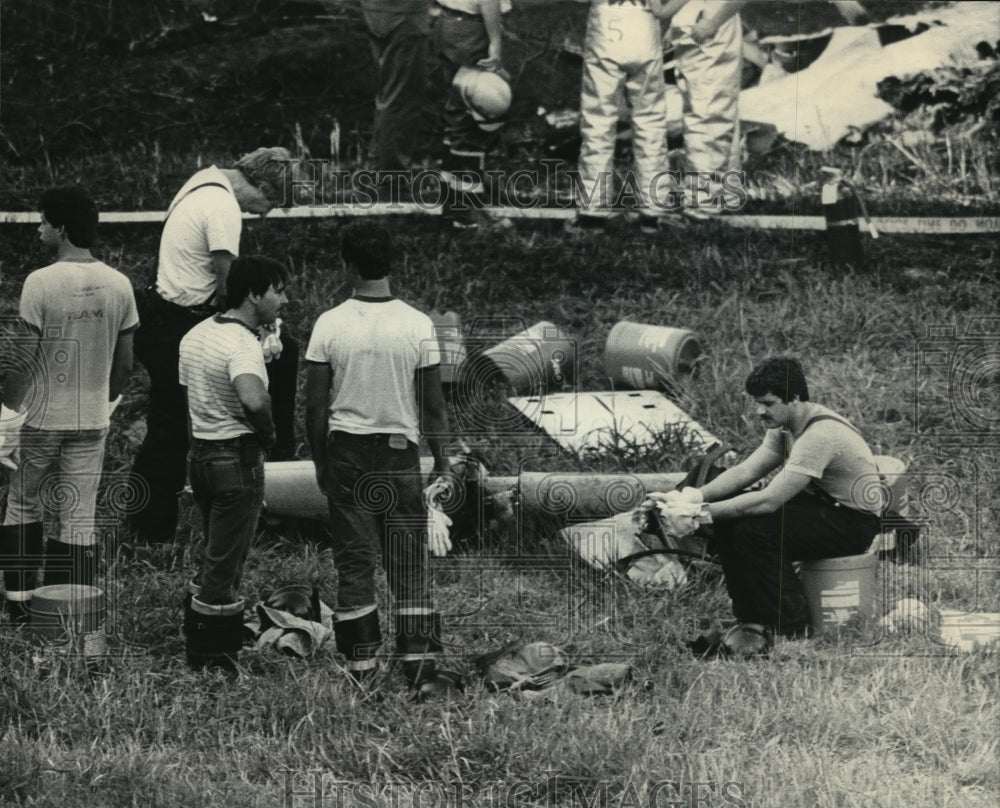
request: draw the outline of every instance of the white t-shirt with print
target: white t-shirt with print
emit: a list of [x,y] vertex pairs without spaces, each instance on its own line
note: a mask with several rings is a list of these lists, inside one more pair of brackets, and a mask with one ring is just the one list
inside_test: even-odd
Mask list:
[[25,425],[39,429],[54,430],[99,429],[109,426],[109,381],[114,352],[119,335],[136,329],[139,320],[131,282],[122,273],[99,261],[60,261],[32,272],[25,281],[20,300],[19,316],[42,335],[34,367],[26,368],[33,378]]

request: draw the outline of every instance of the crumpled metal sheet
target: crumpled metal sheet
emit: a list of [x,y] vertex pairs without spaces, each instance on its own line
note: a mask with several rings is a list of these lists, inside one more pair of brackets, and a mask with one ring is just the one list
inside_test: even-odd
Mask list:
[[929,25],[928,29],[904,40],[882,47],[876,27],[847,26],[834,29],[829,43],[821,55],[805,70],[772,78],[742,92],[739,99],[741,120],[748,123],[773,125],[786,138],[818,151],[827,150],[852,131],[862,131],[893,113],[892,107],[877,97],[877,83],[890,76],[899,77],[942,66],[955,60],[978,58],[974,46],[981,41],[995,42],[1000,36],[1000,6],[992,2],[963,2],[886,21],[914,30],[922,23]]

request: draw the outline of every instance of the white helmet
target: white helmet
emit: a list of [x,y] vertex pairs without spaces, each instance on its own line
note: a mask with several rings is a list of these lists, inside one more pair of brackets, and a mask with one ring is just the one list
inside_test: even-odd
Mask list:
[[503,77],[494,72],[463,66],[457,72],[453,80],[453,86],[458,89],[464,102],[474,118],[482,129],[499,128],[499,119],[503,117],[510,107],[512,96],[510,85]]

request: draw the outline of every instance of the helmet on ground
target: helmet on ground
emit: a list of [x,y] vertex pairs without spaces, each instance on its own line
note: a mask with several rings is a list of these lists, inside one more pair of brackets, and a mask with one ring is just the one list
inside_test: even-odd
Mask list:
[[463,66],[458,71],[453,80],[453,86],[457,88],[465,104],[482,129],[499,128],[499,121],[509,109],[512,99],[512,91],[507,81],[497,73],[476,68]]

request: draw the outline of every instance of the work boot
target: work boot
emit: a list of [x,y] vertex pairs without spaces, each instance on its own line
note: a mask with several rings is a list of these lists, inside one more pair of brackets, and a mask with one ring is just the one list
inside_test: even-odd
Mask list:
[[378,609],[374,606],[348,610],[337,610],[334,628],[337,649],[346,659],[346,665],[348,672],[355,684],[366,690],[370,688],[378,672],[376,656],[382,640]]
[[183,628],[187,663],[194,670],[221,670],[233,676],[237,674],[237,662],[243,639],[243,619],[244,601],[241,599],[232,603],[218,605],[205,603],[192,595],[190,601],[185,604]]
[[42,522],[17,525],[8,525],[0,526],[0,566],[4,571],[3,576],[6,595],[6,611],[10,623],[15,626],[21,626],[29,623],[30,607],[32,594],[37,584],[38,570],[43,561],[43,547],[44,535]]
[[440,640],[440,614],[422,609],[414,613],[407,611],[397,612],[394,619],[396,635],[396,652],[401,661],[404,678],[412,689],[419,690],[425,683],[433,681],[437,676],[436,658],[442,647]]

